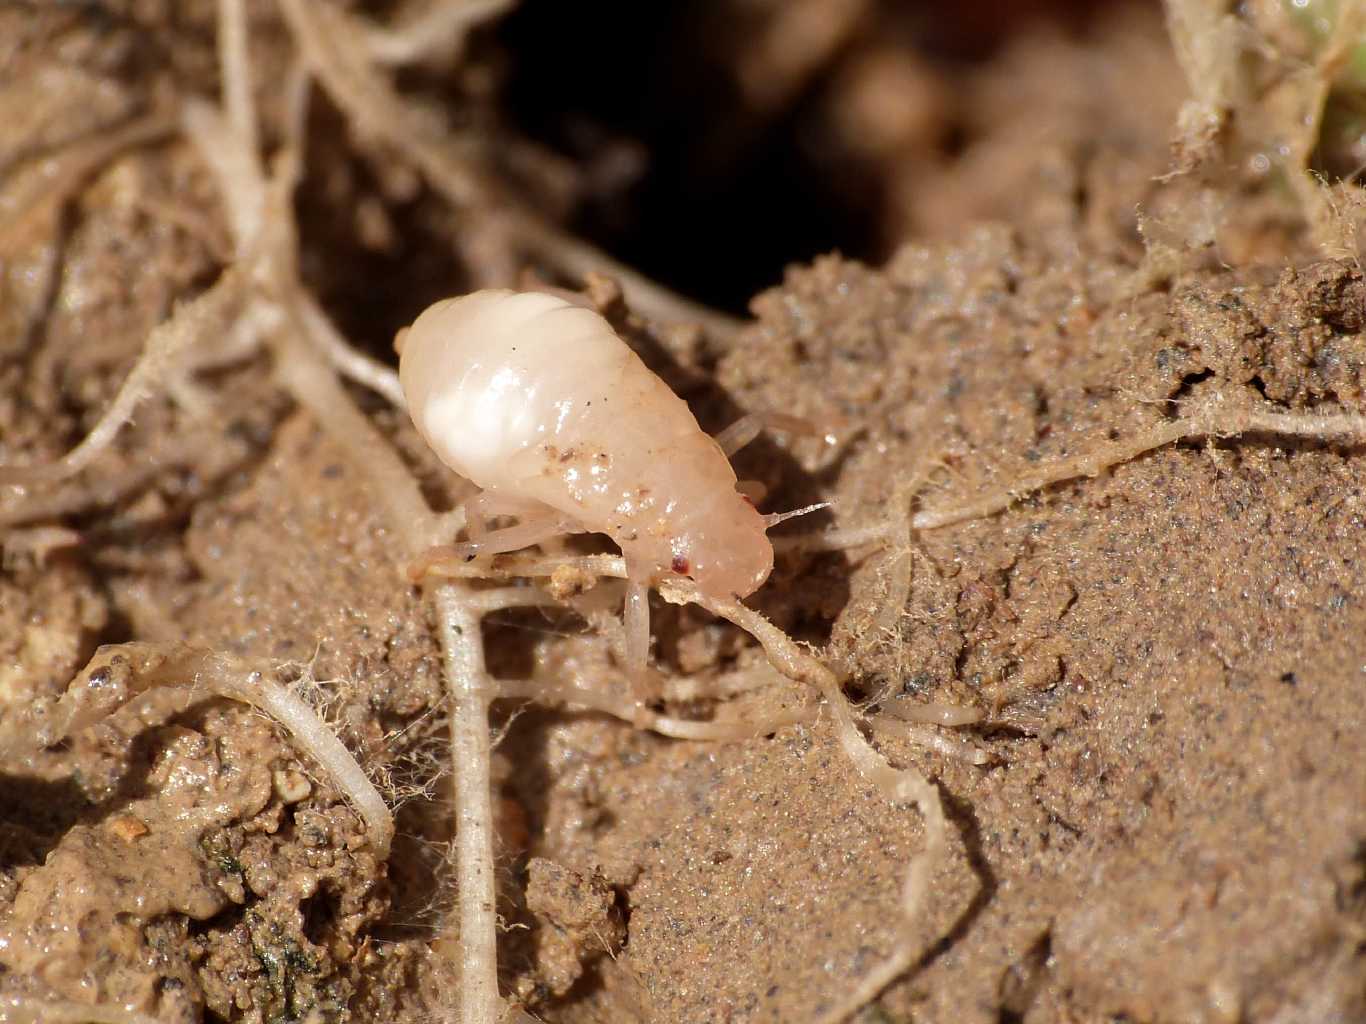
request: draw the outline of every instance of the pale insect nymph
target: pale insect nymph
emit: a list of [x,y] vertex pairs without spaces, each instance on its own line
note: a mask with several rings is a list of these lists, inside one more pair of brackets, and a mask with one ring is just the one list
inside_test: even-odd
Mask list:
[[[773,550],[765,531],[786,515],[762,515],[737,487],[737,478],[720,443],[702,430],[692,412],[595,311],[553,294],[492,289],[438,302],[423,312],[401,337],[400,380],[414,425],[443,462],[483,491],[465,505],[469,538],[447,554],[465,558],[516,550],[568,533],[604,533],[622,549],[627,572],[625,611],[628,662],[634,670],[644,667],[648,649],[648,588],[669,576],[689,576],[703,595],[721,600],[746,597],[763,584],[773,568]],[[489,531],[488,519],[515,515],[517,525]],[[754,432],[744,428],[726,436],[747,440]]]

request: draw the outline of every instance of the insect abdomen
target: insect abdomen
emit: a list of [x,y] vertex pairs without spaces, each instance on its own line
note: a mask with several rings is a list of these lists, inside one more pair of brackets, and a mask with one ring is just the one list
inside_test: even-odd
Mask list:
[[[551,295],[490,290],[435,304],[417,319],[404,340],[399,375],[417,429],[447,465],[485,490],[540,502],[576,520],[586,531],[607,533],[622,547],[633,573],[643,570],[656,578],[685,566],[702,587],[714,576],[720,589],[747,594],[764,580],[772,557],[760,517],[735,490],[735,475],[721,450],[700,428],[685,403],[651,372],[599,314]],[[713,516],[696,515],[703,508],[716,510]]]

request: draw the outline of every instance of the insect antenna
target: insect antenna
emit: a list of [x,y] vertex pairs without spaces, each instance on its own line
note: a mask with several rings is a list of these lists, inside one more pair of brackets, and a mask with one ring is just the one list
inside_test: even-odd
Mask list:
[[765,524],[765,529],[770,529],[787,520],[809,514],[831,506],[833,502],[825,501],[786,512],[765,514],[761,516]]

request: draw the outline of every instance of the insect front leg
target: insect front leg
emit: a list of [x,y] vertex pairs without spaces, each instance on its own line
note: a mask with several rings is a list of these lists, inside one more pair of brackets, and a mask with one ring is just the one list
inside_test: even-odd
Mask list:
[[493,490],[484,490],[467,500],[464,504],[468,538],[472,542],[482,542],[495,531],[490,524],[499,517],[516,517],[520,524],[554,517],[560,515],[544,504],[533,500],[512,497]]
[[815,436],[821,432],[809,421],[792,415],[776,412],[757,412],[747,414],[714,436],[715,441],[728,458],[734,455],[751,443],[766,429],[802,436]]
[[[468,501],[465,506],[467,540],[449,545],[438,545],[429,549],[407,567],[407,577],[415,583],[428,575],[450,575],[478,557],[513,551],[539,544],[556,537],[584,531],[576,521],[539,502],[508,498],[486,490]],[[511,526],[490,530],[490,521],[501,516],[517,516],[519,521]]]
[[633,680],[642,681],[647,677],[650,641],[650,619],[648,595],[648,584],[634,579],[628,579],[623,610],[623,622],[625,634],[625,650],[626,668]]

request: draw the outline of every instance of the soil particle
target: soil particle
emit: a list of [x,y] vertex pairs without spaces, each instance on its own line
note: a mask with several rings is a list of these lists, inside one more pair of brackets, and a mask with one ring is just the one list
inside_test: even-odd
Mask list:
[[12,569],[0,578],[0,715],[8,717],[18,714],[35,700],[50,699],[62,692],[70,679],[88,658],[96,638],[107,622],[110,609],[89,574],[68,560],[44,568]]
[[[902,649],[860,636],[857,608],[873,572],[856,569],[849,613],[836,627],[836,642],[854,647],[862,671],[896,681],[910,675],[920,693],[953,700],[965,690],[991,706],[1002,767],[986,772],[948,763],[937,767],[989,898],[954,954],[936,959],[887,1005],[937,1019],[984,1020],[1023,950],[1047,943],[1038,1007],[1046,1020],[1071,998],[1111,1015],[1229,1020],[1257,1005],[1312,1005],[1316,969],[1340,977],[1358,912],[1341,908],[1334,878],[1360,852],[1366,772],[1339,744],[1364,726],[1351,684],[1366,662],[1355,598],[1366,581],[1354,552],[1363,499],[1350,452],[1252,439],[1222,449],[1165,449],[1128,463],[1095,483],[1063,484],[994,519],[925,534],[902,632],[908,643],[939,650],[916,676]],[[889,492],[882,466],[949,457],[955,473],[920,499],[929,507],[975,489],[985,464],[996,480],[1157,414],[1126,397],[1158,392],[1163,362],[1106,341],[1129,338],[1135,303],[1098,300],[1104,289],[1082,268],[1048,267],[1026,240],[998,230],[965,247],[904,251],[883,277],[842,261],[824,260],[756,303],[762,322],[718,369],[752,407],[776,401],[778,379],[819,375],[825,384],[802,412],[817,417],[862,407],[867,434],[850,442],[838,485],[844,509],[878,504]],[[1328,391],[1299,327],[1351,322],[1359,302],[1355,268],[1335,262],[1303,267],[1268,285],[1257,273],[1192,275],[1165,300],[1140,299],[1141,320],[1158,328],[1137,344],[1232,345],[1197,363],[1195,388],[1275,382],[1265,394],[1298,406]],[[1077,343],[1060,327],[1057,280],[1071,278],[1071,293],[1088,295],[1086,359],[1062,360]],[[974,310],[973,329],[942,329],[944,308]],[[877,391],[842,367],[878,358]],[[1313,335],[1321,347],[1360,341],[1340,327]],[[1332,981],[1343,1014],[1361,1013],[1360,997]],[[647,956],[639,914],[633,915],[630,957]],[[1354,374],[1332,394],[1350,408],[1359,401]],[[785,1019],[762,999],[752,1019]],[[908,408],[921,424],[915,435],[901,426]],[[728,916],[754,913],[743,901]]]
[[1328,401],[1358,407],[1363,399],[1363,368],[1366,364],[1366,348],[1360,330],[1366,293],[1359,270],[1344,263],[1331,262],[1284,270],[1274,283],[1235,281],[1194,282],[1182,288],[1172,309],[1175,332],[1189,357],[1183,371],[1187,379],[1208,371],[1241,384],[1251,384],[1268,399],[1294,407],[1312,406]]
[[[90,825],[59,821],[51,835],[34,809],[15,816],[34,863],[50,848],[40,867],[10,869],[18,883],[4,926],[11,978],[28,978],[24,990],[40,995],[92,984],[98,997],[154,1009],[166,1021],[197,1021],[201,1005],[231,1020],[266,1021],[312,1010],[336,1019],[354,1005],[397,1009],[403,997],[369,988],[369,982],[413,973],[413,961],[400,950],[380,964],[364,949],[366,935],[388,906],[385,868],[367,852],[360,824],[329,787],[312,784],[267,722],[245,708],[217,703],[174,724],[160,724],[186,706],[178,694],[154,692],[136,714],[131,710],[76,738],[73,751],[48,751],[34,760],[58,784],[76,769],[91,802],[121,796],[119,813]],[[158,616],[144,606],[174,590],[179,630],[248,657],[312,657],[311,679],[336,672],[331,699],[349,738],[373,745],[377,765],[402,762],[407,745],[386,743],[386,723],[431,704],[430,642],[415,621],[394,612],[412,601],[385,551],[386,535],[372,527],[367,496],[348,475],[332,472],[344,459],[318,442],[310,427],[282,430],[278,457],[217,499],[199,503],[187,527],[182,555],[138,587],[115,587],[117,606],[154,637],[167,629],[165,605]],[[51,698],[86,658],[110,611],[69,560],[19,576],[3,614],[15,616],[6,680],[17,698]],[[39,797],[15,779],[5,789],[6,804],[22,809]],[[101,558],[116,544],[139,539],[102,535]],[[403,674],[404,687],[385,684],[395,665]],[[425,775],[431,767],[399,764],[399,771]],[[375,584],[390,579],[397,600]]]
[[555,997],[563,997],[583,975],[585,968],[602,955],[614,956],[624,939],[626,929],[615,903],[615,893],[599,874],[583,874],[543,858],[532,858],[527,865],[526,901],[528,909],[540,922],[535,937],[538,970],[546,986]]
[[[222,716],[211,714],[202,731],[172,725],[159,730],[135,796],[117,816],[93,825],[78,824],[67,830],[41,865],[26,872],[1,923],[9,970],[37,995],[89,985],[109,1000],[141,1006],[160,1005],[170,1020],[196,1020],[199,990],[189,936],[190,922],[206,922],[226,907],[231,896],[218,884],[220,871],[202,855],[200,840],[206,830],[262,813],[270,799],[270,779],[260,754],[276,744],[264,722],[225,731]],[[171,942],[164,928],[155,939],[143,931],[149,923],[171,919],[179,914]],[[162,982],[171,976],[181,981],[173,996]]]

